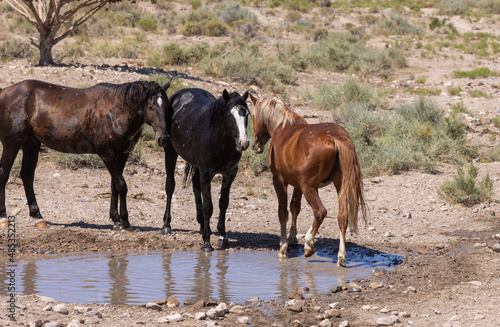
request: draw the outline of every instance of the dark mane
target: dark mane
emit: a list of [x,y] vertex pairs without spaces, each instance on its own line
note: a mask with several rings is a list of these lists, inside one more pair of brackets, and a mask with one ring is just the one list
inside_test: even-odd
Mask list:
[[[224,116],[226,105],[225,107],[226,102],[223,96],[221,96],[215,100],[212,105],[210,115],[210,125],[213,126]],[[229,102],[232,103],[236,103],[240,102],[239,99],[241,99],[242,104],[242,105],[246,103],[240,98],[242,97],[236,92],[234,92],[230,94],[230,98]],[[232,106],[227,106],[228,109]]]
[[161,86],[157,82],[143,81],[136,81],[138,82],[133,82],[121,84],[102,83],[95,85],[112,89],[116,96],[123,99],[123,101],[133,107],[136,107],[142,105],[152,96],[161,92],[162,90]]

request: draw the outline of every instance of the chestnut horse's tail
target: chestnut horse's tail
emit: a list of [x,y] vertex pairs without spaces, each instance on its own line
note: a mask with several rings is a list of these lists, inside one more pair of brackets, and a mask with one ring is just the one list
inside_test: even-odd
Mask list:
[[362,217],[366,224],[367,221],[367,208],[363,191],[363,185],[361,169],[357,155],[352,141],[349,137],[335,138],[335,146],[338,156],[338,162],[342,176],[342,182],[339,197],[339,210],[346,210],[342,216],[347,216],[348,227],[353,231],[357,233],[358,217],[358,212],[361,208]]

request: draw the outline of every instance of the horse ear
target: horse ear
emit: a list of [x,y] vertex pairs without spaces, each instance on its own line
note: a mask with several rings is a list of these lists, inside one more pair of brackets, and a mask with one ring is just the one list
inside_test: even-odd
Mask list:
[[224,89],[223,93],[223,97],[226,101],[226,102],[230,100],[230,97],[226,89]]
[[242,97],[244,101],[246,101],[248,97],[249,93],[248,89],[243,95]]
[[258,99],[257,100],[257,96],[256,98],[252,93],[248,93],[248,96],[249,94],[251,100],[254,105],[255,105]]
[[171,86],[172,76],[169,81],[162,87],[165,92],[167,91],[167,89]]

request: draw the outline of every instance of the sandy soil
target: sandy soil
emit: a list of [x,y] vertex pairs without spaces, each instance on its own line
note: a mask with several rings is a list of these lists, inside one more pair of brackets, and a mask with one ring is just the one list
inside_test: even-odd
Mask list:
[[[205,308],[184,302],[178,307],[161,306],[161,312],[140,306],[83,305],[92,310],[90,315],[77,304],[66,304],[69,315],[43,310],[52,300],[34,295],[16,297],[16,320],[8,319],[9,296],[2,291],[0,298],[0,326],[41,325],[52,322],[70,326],[163,325],[166,317],[174,313],[183,313],[183,321],[171,321],[171,325],[202,326],[215,322],[222,326],[233,326],[244,321],[238,319],[247,316],[253,326],[338,325],[347,320],[350,326],[376,326],[378,319],[392,317],[398,326],[500,326],[500,294],[500,254],[495,249],[500,239],[500,206],[496,201],[469,208],[447,203],[436,194],[438,187],[455,173],[454,167],[442,165],[438,174],[430,175],[417,172],[365,179],[365,190],[370,210],[370,220],[368,226],[361,226],[359,234],[348,237],[348,247],[353,244],[380,251],[403,255],[403,262],[392,271],[373,274],[334,293],[328,292],[295,304],[303,309],[292,311],[294,305],[280,301],[261,301],[243,304],[243,309],[227,313],[224,318],[198,320],[193,317],[198,312],[205,312],[218,301],[205,303]],[[197,250],[202,244],[195,218],[191,190],[181,188],[182,170],[178,161],[177,187],[173,204],[173,234],[164,237],[160,233],[165,202],[163,152],[146,150],[144,154],[145,166],[127,164],[125,176],[129,187],[128,206],[134,232],[113,232],[108,215],[109,199],[109,176],[107,171],[90,169],[64,170],[43,156],[36,173],[35,189],[42,214],[50,224],[46,229],[35,228],[25,205],[25,197],[18,171],[12,173],[7,188],[7,206],[9,212],[17,212],[16,219],[17,258],[29,258],[42,254],[65,252],[143,251],[163,249]],[[399,71],[393,81],[370,80],[381,89],[395,89],[394,103],[411,102],[415,97],[405,92],[410,73],[428,76],[426,87],[443,89],[443,94],[432,98],[447,112],[451,104],[463,101],[474,118],[464,117],[469,125],[468,134],[473,144],[484,143],[496,145],[499,131],[489,121],[500,112],[499,77],[473,80],[451,78],[451,72],[456,69],[467,70],[483,65],[500,72],[499,60],[481,61],[469,54],[462,54],[465,59],[458,61],[453,57],[436,56],[431,60],[422,58],[416,51],[409,59],[409,66]],[[257,249],[277,252],[279,227],[277,216],[277,202],[272,187],[271,176],[268,172],[257,175],[241,171],[233,185],[227,223],[231,249]],[[147,77],[142,71],[107,69],[91,67],[29,67],[21,61],[0,65],[0,88],[26,79],[34,78],[71,86],[90,85],[99,82],[123,83]],[[333,187],[320,190],[329,213],[317,239],[316,247],[337,250],[336,195]],[[348,76],[328,73],[301,73],[297,86],[291,87],[289,94],[296,94],[302,88],[312,87],[322,81],[341,84]],[[219,93],[225,88],[242,92],[247,87],[206,78],[194,69],[188,83]],[[470,30],[481,30],[498,33],[500,25],[489,21],[470,22],[454,17],[454,23],[461,33]],[[479,89],[492,94],[491,98],[452,97],[445,93],[449,83],[464,90]],[[304,200],[298,224],[300,246],[312,219],[310,208]],[[481,175],[488,171],[497,183],[500,176],[500,163],[479,164]],[[3,264],[7,262],[7,228],[0,229],[0,251]],[[295,108],[301,114],[328,119],[326,114],[303,105]],[[214,181],[213,198],[218,199],[218,181]],[[108,60],[102,63],[124,65],[123,61]],[[494,200],[500,198],[500,191],[495,184]],[[212,230],[216,231],[216,219],[212,219]],[[216,247],[216,235],[212,235],[212,243]],[[361,292],[352,292],[353,288],[359,288]]]

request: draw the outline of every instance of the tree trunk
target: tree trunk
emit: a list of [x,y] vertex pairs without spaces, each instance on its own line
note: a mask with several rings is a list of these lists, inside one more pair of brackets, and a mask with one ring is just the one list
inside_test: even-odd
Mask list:
[[40,54],[39,65],[42,66],[54,65],[56,63],[54,63],[52,55],[53,41],[50,37],[45,36],[41,36],[40,43],[38,47],[39,48]]

